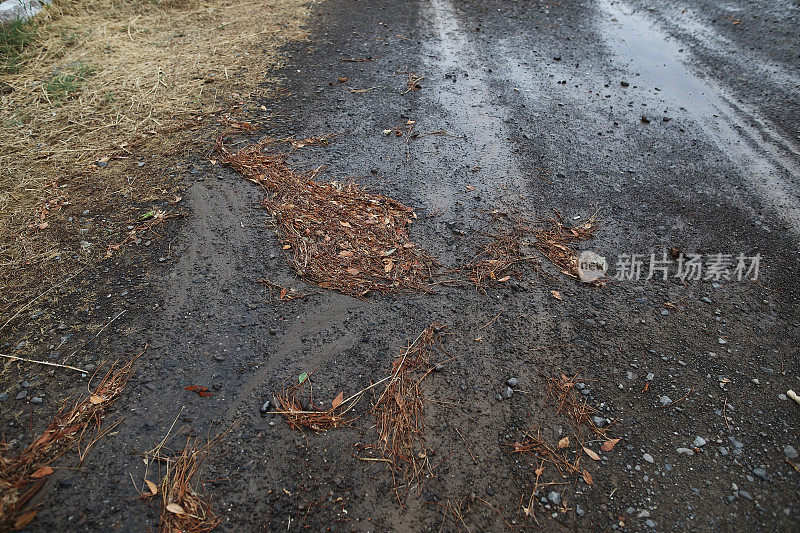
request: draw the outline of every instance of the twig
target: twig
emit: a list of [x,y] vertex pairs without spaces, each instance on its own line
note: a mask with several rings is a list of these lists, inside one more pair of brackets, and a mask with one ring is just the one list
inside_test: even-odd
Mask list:
[[67,365],[36,360],[22,358],[15,356],[3,354],[0,354],[0,357],[6,358],[8,359],[37,364],[73,370],[88,374],[87,370]]

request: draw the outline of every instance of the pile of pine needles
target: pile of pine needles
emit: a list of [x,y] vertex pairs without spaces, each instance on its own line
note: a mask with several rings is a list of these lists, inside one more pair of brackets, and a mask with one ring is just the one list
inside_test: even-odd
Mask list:
[[592,238],[599,227],[596,213],[594,213],[584,222],[575,226],[569,226],[565,224],[560,214],[556,213],[556,218],[551,219],[542,227],[534,231],[534,235],[536,240],[535,247],[551,262],[559,268],[564,275],[578,279],[578,253],[571,247],[574,243]]
[[[462,269],[466,274],[468,278],[479,290],[483,290],[496,283],[502,283],[508,281],[512,276],[517,274],[517,265],[526,264],[533,266],[534,270],[538,270],[539,263],[536,258],[526,255],[522,251],[522,245],[526,236],[531,230],[527,225],[523,216],[510,219],[510,224],[501,225],[494,233],[480,231],[479,236],[490,239],[478,251],[477,255]],[[493,213],[495,224],[499,221],[502,214]]]
[[160,490],[162,497],[162,506],[159,531],[163,533],[201,533],[213,530],[221,521],[221,517],[212,509],[210,501],[194,487],[194,479],[202,463],[208,455],[211,448],[220,437],[201,446],[197,443],[197,439],[189,438],[181,454],[172,461],[167,461],[167,471],[161,483]]
[[[326,137],[301,141],[285,140],[265,140],[235,153],[229,152],[220,142],[217,146],[223,161],[247,179],[264,187],[267,194],[263,204],[273,217],[278,237],[288,261],[299,276],[310,283],[357,297],[362,297],[371,292],[420,292],[428,290],[428,281],[436,264],[409,239],[408,227],[417,217],[412,209],[395,200],[365,190],[355,183],[333,181],[325,183],[315,181],[318,170],[302,172],[292,169],[286,160],[294,150],[310,144],[327,142]],[[265,147],[288,144],[285,150],[266,152]]]
[[90,436],[90,441],[80,453],[81,460],[91,446],[113,427],[100,430],[105,411],[121,394],[132,374],[132,366],[138,355],[121,364],[114,363],[91,394],[78,402],[70,410],[63,410],[56,415],[39,438],[26,447],[15,460],[7,456],[7,446],[0,447],[0,530],[25,527],[35,517],[36,509],[22,513],[23,508],[42,486],[53,470],[49,465],[86,436]]
[[[434,357],[437,350],[443,351],[438,344],[440,325],[434,324],[427,328],[393,361],[392,368],[387,385],[373,405],[379,439],[378,447],[382,457],[391,467],[397,499],[401,503],[414,483],[418,483],[426,469],[430,469],[424,435],[424,418],[425,404],[421,383],[437,366]],[[398,478],[403,478],[405,490],[401,490]]]
[[[281,393],[273,395],[279,408],[272,412],[282,415],[290,428],[298,430],[309,429],[318,432],[348,426],[353,419],[345,415],[355,404],[354,400],[361,396],[359,393],[345,400],[341,394],[334,399],[330,408],[317,410],[313,400],[313,387],[309,387],[309,395],[306,401],[302,392],[304,384],[309,382],[311,374],[309,374],[296,384],[290,387],[284,387]],[[307,410],[304,406],[304,402],[308,405]]]

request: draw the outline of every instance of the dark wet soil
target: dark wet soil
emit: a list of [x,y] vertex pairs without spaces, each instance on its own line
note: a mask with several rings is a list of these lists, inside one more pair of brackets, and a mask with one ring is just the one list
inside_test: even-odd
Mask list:
[[[600,288],[574,282],[545,264],[545,275],[521,269],[519,278],[484,293],[462,286],[441,286],[426,295],[374,295],[361,300],[326,291],[293,302],[270,302],[259,278],[310,291],[286,266],[255,186],[204,158],[193,161],[183,196],[190,214],[161,239],[81,281],[98,289],[99,299],[89,303],[68,295],[54,303],[36,355],[46,357],[68,328],[125,313],[84,355],[81,364],[143,350],[135,377],[109,417],[122,424],[97,445],[81,467],[68,455],[41,494],[35,530],[145,530],[157,527],[157,510],[135,498],[145,470],[141,455],[160,441],[177,418],[170,447],[180,449],[187,435],[213,435],[240,421],[206,462],[200,476],[227,530],[501,530],[534,523],[520,509],[536,478],[530,461],[507,450],[533,427],[551,444],[574,432],[566,419],[545,403],[545,375],[580,373],[583,396],[614,424],[608,433],[623,440],[600,460],[580,459],[595,481],[591,486],[546,468],[536,513],[544,530],[686,530],[797,529],[799,473],[786,460],[785,446],[798,447],[798,406],[783,395],[799,383],[796,369],[798,321],[798,89],[797,4],[765,12],[742,0],[724,6],[695,0],[679,18],[672,3],[569,3],[332,0],[311,6],[309,41],[287,47],[280,97],[250,111],[265,135],[302,137],[342,132],[329,146],[300,151],[293,162],[302,169],[326,165],[327,179],[351,178],[418,210],[411,238],[446,265],[469,259],[475,241],[463,237],[485,226],[486,213],[495,209],[527,211],[532,218],[550,218],[555,208],[566,220],[579,222],[598,209],[602,228],[587,246],[608,258],[612,276],[622,254],[642,254],[646,259],[642,280],[614,281]],[[320,434],[291,431],[281,418],[259,411],[284,382],[311,370],[315,399],[328,402],[343,390],[346,397],[385,375],[402,347],[434,321],[449,325],[443,346],[456,358],[425,380],[427,445],[438,467],[400,506],[386,464],[362,460],[377,436],[365,398],[353,427]],[[645,279],[648,259],[672,247],[689,253],[762,255],[759,282]],[[1,405],[6,438],[23,445],[44,419],[42,408],[14,398],[28,374],[6,375],[9,399]],[[470,508],[462,524],[444,513],[445,502],[466,499]],[[34,380],[33,387],[71,389],[60,372]],[[382,134],[383,130],[407,127],[411,119],[414,133],[446,132],[409,138]],[[97,331],[80,331],[57,350],[81,345]],[[409,72],[423,77],[419,89],[404,94]],[[215,394],[204,398],[183,389],[189,385],[207,386]],[[502,398],[509,377],[519,381],[511,398]],[[555,491],[564,505],[546,500]]]

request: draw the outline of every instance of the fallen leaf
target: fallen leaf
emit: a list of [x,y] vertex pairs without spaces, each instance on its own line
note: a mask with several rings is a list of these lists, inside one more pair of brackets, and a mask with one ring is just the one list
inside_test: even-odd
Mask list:
[[308,377],[308,373],[306,372],[304,372],[300,374],[298,378],[300,384],[304,383],[307,379]]
[[344,250],[346,251],[341,251],[339,254],[340,257],[350,257],[354,256],[354,253],[351,251]]
[[396,252],[396,248],[392,248],[391,250],[381,252],[381,254],[380,254],[382,257],[386,257],[391,255]]
[[21,529],[28,525],[32,521],[35,516],[37,512],[36,510],[32,510],[19,516],[14,524],[14,529]]
[[392,260],[388,260],[385,265],[384,268],[385,272],[387,273],[391,271],[394,265],[394,263]]
[[167,505],[166,508],[168,511],[178,515],[182,515],[186,513],[182,506],[174,502]]
[[570,441],[569,437],[565,437],[561,439],[560,439],[557,445],[559,449],[567,448],[569,446],[570,442]]
[[587,447],[583,447],[584,452],[592,459],[596,461],[600,461],[600,456],[595,452]]
[[551,291],[550,290],[551,294],[555,299],[562,301],[562,297],[561,295],[558,291],[552,290]]
[[338,82],[340,83],[344,83],[348,81],[348,78],[339,76],[341,77],[338,77]]
[[94,405],[98,405],[106,401],[106,398],[98,395],[91,395],[89,399],[90,403]]
[[617,438],[615,439],[611,439],[604,442],[601,446],[601,451],[606,452],[611,451],[614,447],[621,439]]
[[195,385],[185,387],[185,390],[197,393],[200,397],[207,397],[213,395],[213,393],[209,391],[207,387]]
[[498,279],[497,281],[500,282],[505,282],[509,280],[510,279],[510,275],[509,277],[508,275]]
[[287,244],[282,246],[283,249],[286,250],[291,248],[291,245]]
[[583,472],[583,478],[585,482],[589,485],[593,485],[593,480],[591,476],[588,471],[584,469]]
[[334,409],[339,407],[343,402],[343,392],[342,390],[332,402],[332,406]]
[[347,222],[345,221],[340,221],[340,225],[344,227],[351,228],[353,227]]
[[151,492],[151,496],[157,494],[158,490],[156,485],[152,481],[145,479],[145,483],[146,483]]
[[30,478],[37,479],[48,476],[54,472],[53,468],[47,465],[45,465],[36,470],[33,474],[32,473]]

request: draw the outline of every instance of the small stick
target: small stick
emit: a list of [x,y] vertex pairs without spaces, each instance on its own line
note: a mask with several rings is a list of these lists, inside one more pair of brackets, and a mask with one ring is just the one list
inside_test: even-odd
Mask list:
[[502,309],[495,317],[478,329],[478,330],[482,330],[490,325],[500,317],[504,311],[504,309]]
[[475,465],[478,465],[478,462],[471,451],[467,443],[465,438],[458,428],[454,426],[453,426],[455,430],[461,438],[463,442]]
[[55,367],[64,368],[81,372],[81,373],[88,374],[87,370],[67,365],[36,360],[23,358],[4,354],[0,354],[0,357],[18,361],[38,364]]

